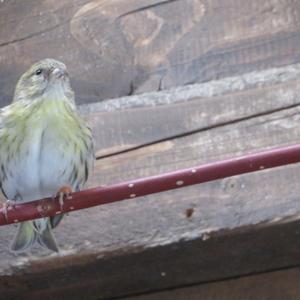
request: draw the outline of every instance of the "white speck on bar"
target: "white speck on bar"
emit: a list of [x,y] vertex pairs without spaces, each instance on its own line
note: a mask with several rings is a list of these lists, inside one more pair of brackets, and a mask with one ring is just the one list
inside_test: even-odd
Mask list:
[[74,210],[74,207],[72,206],[71,205],[70,210]]
[[192,169],[191,172],[192,173],[196,173],[196,169]]
[[179,179],[176,183],[176,185],[180,186],[184,184],[184,181],[180,180]]
[[259,168],[261,170],[265,168],[262,164]]
[[133,188],[134,186],[133,182],[132,184],[131,182],[128,186],[129,188]]
[[132,198],[136,197],[136,194],[130,194],[130,198]]
[[16,223],[19,221],[16,219],[13,221]]

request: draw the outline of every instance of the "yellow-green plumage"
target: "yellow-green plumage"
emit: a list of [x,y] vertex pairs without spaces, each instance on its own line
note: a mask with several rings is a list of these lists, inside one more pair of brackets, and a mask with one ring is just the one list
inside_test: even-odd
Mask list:
[[[91,131],[76,111],[73,92],[70,86],[66,69],[63,63],[50,59],[46,59],[35,64],[21,77],[16,87],[13,103],[0,111],[0,178],[2,190],[8,199],[23,202],[31,201],[37,199],[52,196],[63,186],[70,186],[74,191],[82,189],[93,166],[93,144]],[[13,251],[25,251],[37,241],[42,245],[54,251],[58,250],[51,232],[51,226],[48,219],[41,219],[34,222],[26,222],[19,226],[19,230],[11,246]]]

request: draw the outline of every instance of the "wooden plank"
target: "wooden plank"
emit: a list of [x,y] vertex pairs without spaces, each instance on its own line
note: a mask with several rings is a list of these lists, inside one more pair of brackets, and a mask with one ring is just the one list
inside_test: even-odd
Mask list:
[[40,299],[95,299],[118,299],[126,296],[152,292],[203,282],[220,280],[228,277],[290,266],[299,263],[299,221],[293,222],[276,224],[246,228],[238,231],[225,231],[210,235],[209,239],[196,239],[152,248],[144,249],[137,247],[135,251],[123,252],[112,252],[100,255],[88,253],[86,255],[50,258],[38,261],[34,261],[24,270],[19,270],[12,276],[0,276],[0,286],[1,296],[5,299],[35,300]]
[[[235,156],[281,145],[294,144],[299,141],[299,118],[300,105],[280,111],[227,124],[223,126],[212,128],[194,133],[171,140],[168,140],[110,157],[98,160],[96,164],[94,177],[90,182],[91,186],[95,186],[101,182],[105,184],[132,179],[136,177],[143,177],[188,167],[202,163],[210,162],[216,160]],[[224,100],[220,98],[220,103]]]
[[87,120],[92,128],[94,133],[96,153],[97,157],[115,154],[173,138],[198,132],[261,115],[293,107],[299,104],[300,84],[299,80],[300,74],[300,65],[291,66],[256,72],[248,73],[241,76],[233,77],[207,83],[183,87],[159,93],[159,97],[154,93],[147,94],[110,100],[97,104],[81,106],[81,112],[87,115]]
[[146,295],[131,297],[121,299],[128,300],[187,300],[185,299],[194,300],[202,299],[211,300],[238,300],[242,299],[247,300],[257,299],[288,300],[298,300],[300,295],[299,279],[300,273],[300,269],[296,268],[251,276],[219,282],[206,284],[195,286]]
[[[0,293],[7,298],[23,295],[23,299],[36,299],[45,298],[66,299],[72,295],[73,299],[104,299],[216,280],[291,266],[299,264],[299,217],[300,211],[299,196],[300,192],[299,179],[300,165],[290,166],[231,178],[184,189],[73,213],[66,217],[55,233],[62,252],[59,256],[35,249],[33,253],[16,257],[7,251],[7,247],[14,233],[14,226],[5,227],[0,232]],[[275,146],[299,142],[300,128],[300,108],[294,96],[299,93],[293,84],[284,83],[285,90],[275,102],[282,101],[282,105],[273,110],[269,108],[261,114],[256,111],[252,117],[237,119],[174,139],[161,142],[97,161],[95,175],[90,181],[90,185],[105,184],[166,171]],[[216,98],[220,104],[226,99],[237,99],[231,103],[239,103],[242,91]],[[249,97],[243,100],[251,106],[254,91],[249,90]],[[273,86],[274,96],[282,89],[281,83]],[[140,113],[147,119],[148,109],[141,109]],[[260,93],[264,88],[257,87],[257,94],[265,97]],[[116,128],[122,128],[122,124],[115,124]],[[208,108],[211,100],[206,99]]]
[[29,0],[25,3],[21,0],[0,2],[0,85],[1,105],[10,102],[17,78],[32,63],[41,58],[50,57],[60,59],[68,65],[77,97],[79,103],[96,102],[100,99],[112,98],[125,95],[157,90],[220,78],[237,74],[299,62],[300,33],[299,28],[300,2],[289,0],[269,0],[262,2],[258,0],[249,1],[237,0],[224,1],[220,0],[207,0],[203,1],[193,0],[142,0],[126,1],[122,0],[104,1],[75,0],[71,2],[63,0],[58,3]]

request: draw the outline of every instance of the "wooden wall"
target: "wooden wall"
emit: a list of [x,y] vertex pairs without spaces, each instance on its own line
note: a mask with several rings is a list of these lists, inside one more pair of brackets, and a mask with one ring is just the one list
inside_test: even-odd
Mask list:
[[289,0],[254,0],[250,1],[240,0],[115,0],[106,1],[102,0],[89,1],[85,0],[61,1],[53,0],[42,1],[30,0],[0,1],[0,104],[9,103],[17,78],[33,62],[46,57],[51,57],[64,61],[69,68],[79,103],[94,102],[104,99],[150,91],[155,91],[172,87],[211,80],[217,78],[299,62],[300,34],[300,2]]
[[[248,1],[244,0],[93,0],[55,1],[5,0],[0,2],[0,105],[9,103],[17,78],[32,62],[49,56],[62,60],[68,65],[73,85],[82,111],[94,130],[97,160],[94,176],[90,178],[89,186],[96,186],[160,173],[282,145],[298,143],[300,135],[300,2],[289,0]],[[0,231],[0,298],[24,300],[45,299],[148,299],[183,299],[187,295],[194,300],[200,295],[209,300],[220,299],[223,295],[229,299],[251,298],[296,300],[300,297],[296,278],[299,274],[300,254],[300,201],[300,165],[290,166],[239,176],[205,184],[73,213],[66,217],[55,233],[62,252],[58,255],[36,249],[27,255],[13,255],[7,249],[15,230],[14,226],[3,227]],[[259,273],[263,274],[236,280],[231,278]],[[292,270],[270,274],[265,273],[285,268]],[[154,92],[146,95],[133,95],[146,91]],[[160,91],[176,86],[176,90]],[[100,101],[107,98],[115,98],[109,101]]]
[[[0,231],[0,295],[8,299],[26,300],[43,299],[81,300],[120,299],[133,295],[150,293],[229,279],[235,277],[272,271],[284,268],[294,268],[300,265],[300,184],[300,164],[256,172],[203,184],[70,213],[54,231],[62,253],[57,255],[37,247],[30,254],[14,255],[7,250],[16,229],[14,225],[2,227]],[[95,174],[89,179],[89,186],[99,186],[175,170],[273,147],[298,143],[300,134],[300,64],[271,70],[261,71],[205,84],[189,86],[170,91],[127,97],[85,106],[88,119],[95,133],[97,161],[95,165]],[[261,289],[259,296],[268,296],[268,289]]]

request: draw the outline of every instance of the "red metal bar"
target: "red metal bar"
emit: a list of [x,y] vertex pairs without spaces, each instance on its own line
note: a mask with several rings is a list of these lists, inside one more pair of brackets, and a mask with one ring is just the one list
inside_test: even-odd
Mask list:
[[63,211],[61,211],[58,201],[50,198],[30,202],[22,204],[18,204],[13,208],[9,208],[7,219],[4,216],[3,209],[0,209],[0,225],[4,225],[48,216],[53,216],[59,213],[83,209],[91,207],[138,197],[201,183],[245,173],[252,172],[284,165],[300,162],[300,144],[289,146],[265,151],[240,157],[215,162],[173,172],[146,178],[139,179],[112,185],[105,187],[95,188],[79,192],[73,193],[71,199],[65,201]]

